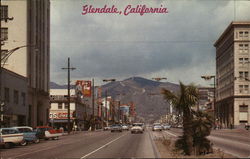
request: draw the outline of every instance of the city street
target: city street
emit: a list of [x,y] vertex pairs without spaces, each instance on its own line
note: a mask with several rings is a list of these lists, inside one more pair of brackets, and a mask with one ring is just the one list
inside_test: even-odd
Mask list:
[[[232,129],[234,130],[226,129],[223,129],[219,130],[213,130],[211,134],[208,138],[213,142],[214,146],[214,148],[217,148],[222,150],[225,152],[237,157],[243,157],[245,158],[250,156],[250,131],[248,131],[241,129]],[[161,137],[163,135],[167,135],[173,137],[177,137],[181,135],[182,135],[182,129],[171,128],[171,130],[169,130],[161,132],[153,132],[153,136],[157,137]]]
[[66,136],[62,136],[59,140],[55,140],[43,141],[38,144],[31,144],[24,147],[20,146],[10,149],[0,149],[1,157],[6,158],[69,158],[130,158],[155,158],[159,157],[156,149],[149,132],[147,130],[142,134],[131,134],[130,131],[125,131],[121,133],[116,132],[112,133],[109,131],[98,131],[96,132],[78,132],[77,134]]

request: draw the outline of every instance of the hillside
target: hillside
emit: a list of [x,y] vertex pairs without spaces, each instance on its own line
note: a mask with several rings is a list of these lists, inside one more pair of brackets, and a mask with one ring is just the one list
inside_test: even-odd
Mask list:
[[[168,109],[169,105],[163,98],[163,97],[160,93],[160,92],[162,88],[166,88],[171,90],[175,93],[178,89],[180,87],[176,84],[171,83],[167,82],[160,82],[154,81],[139,77],[131,77],[133,78],[129,78],[122,81],[111,82],[106,84],[102,86],[103,94],[102,94],[104,97],[104,93],[107,89],[109,97],[111,95],[113,99],[117,100],[121,100],[121,104],[125,104],[130,102],[133,101],[136,107],[137,117],[141,119],[145,120],[145,122],[152,122],[157,119],[162,115],[166,114]],[[62,88],[62,86],[57,85],[53,82],[53,88]]]

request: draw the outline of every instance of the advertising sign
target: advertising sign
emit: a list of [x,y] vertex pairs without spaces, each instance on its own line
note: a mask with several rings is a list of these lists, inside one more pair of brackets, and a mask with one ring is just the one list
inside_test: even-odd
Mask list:
[[[50,113],[50,119],[67,119],[68,117],[68,113],[62,112],[58,113]],[[70,113],[70,117],[72,120],[73,116],[73,113]]]
[[85,97],[91,97],[91,81],[77,80],[76,83],[76,95],[83,95]]

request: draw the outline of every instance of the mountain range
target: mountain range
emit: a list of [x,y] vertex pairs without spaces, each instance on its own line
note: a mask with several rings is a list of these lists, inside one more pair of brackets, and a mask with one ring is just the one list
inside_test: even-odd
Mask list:
[[[164,99],[162,94],[160,93],[162,88],[168,89],[176,93],[179,89],[179,85],[168,82],[160,82],[147,79],[140,77],[132,77],[121,81],[110,82],[106,84],[101,86],[102,88],[102,95],[104,96],[105,92],[107,91],[108,96],[112,96],[113,99],[121,101],[121,104],[128,104],[129,102],[133,102],[136,108],[137,118],[147,123],[151,123],[158,119],[162,115],[166,114],[169,109],[169,103]],[[59,85],[51,81],[50,86],[51,89],[66,89],[68,85]]]

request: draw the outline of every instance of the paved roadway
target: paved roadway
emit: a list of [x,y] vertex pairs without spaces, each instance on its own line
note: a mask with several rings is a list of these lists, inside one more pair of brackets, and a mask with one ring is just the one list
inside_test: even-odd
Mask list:
[[142,134],[131,134],[130,131],[125,131],[121,133],[118,132],[112,133],[109,131],[101,131],[97,132],[80,132],[76,134],[67,136],[62,136],[59,140],[55,140],[43,141],[38,144],[31,144],[27,146],[18,146],[14,148],[10,149],[0,149],[0,158],[155,158],[160,157],[156,147],[152,139],[150,132],[146,131]]
[[[214,130],[208,138],[209,140],[213,142],[215,148],[218,148],[222,150],[227,153],[231,154],[237,157],[244,158],[250,158],[250,131],[248,131],[241,129],[232,129],[234,130],[226,129],[222,129],[220,130]],[[182,129],[177,129],[171,128],[171,130],[165,131],[163,133],[164,134],[169,135],[173,137],[177,137],[181,135],[182,135]],[[157,133],[154,133],[154,136],[161,135],[162,135],[162,132],[161,134]]]

